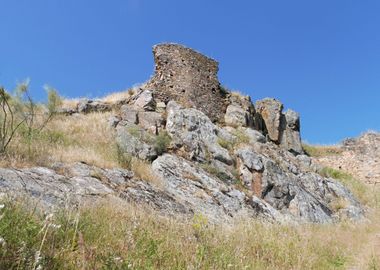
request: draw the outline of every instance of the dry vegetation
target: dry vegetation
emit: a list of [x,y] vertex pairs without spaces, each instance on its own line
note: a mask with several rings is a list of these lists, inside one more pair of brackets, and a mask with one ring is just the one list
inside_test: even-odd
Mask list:
[[1,210],[0,229],[0,269],[261,269],[346,269],[353,265],[359,269],[378,269],[379,265],[374,237],[380,231],[379,211],[373,212],[373,220],[360,223],[343,222],[338,224],[322,225],[301,225],[297,226],[268,224],[251,221],[238,221],[234,224],[216,225],[210,224],[204,216],[197,214],[193,219],[186,222],[173,218],[160,217],[148,210],[116,201],[98,201],[97,205],[85,206],[79,210],[67,209],[47,216],[39,214],[22,202],[6,200]]
[[343,152],[342,151],[339,147],[340,146],[330,145],[317,145],[303,144],[303,148],[307,155],[314,157],[319,157],[335,155],[339,155]]
[[81,161],[101,167],[115,167],[120,166],[113,132],[107,121],[112,113],[91,113],[93,114],[68,116],[58,116],[51,121],[42,132],[34,136],[30,152],[22,129],[20,130],[12,142],[8,152],[2,161],[2,165],[15,167],[32,166],[38,165],[43,166],[48,166],[55,162],[72,162]]

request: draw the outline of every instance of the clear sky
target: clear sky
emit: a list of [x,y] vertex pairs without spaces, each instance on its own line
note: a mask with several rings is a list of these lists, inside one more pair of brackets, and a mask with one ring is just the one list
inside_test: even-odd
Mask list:
[[48,84],[57,88],[62,95],[68,97],[86,96],[91,97],[102,96],[113,91],[122,90],[147,80],[153,71],[152,45],[163,42],[180,43],[193,48],[219,61],[220,65],[219,78],[223,85],[250,95],[254,101],[268,96],[280,99],[286,106],[301,113],[303,139],[313,143],[333,143],[370,129],[380,130],[380,0],[188,0],[0,0],[0,83],[10,90],[19,81],[30,77],[32,94],[39,100],[44,97],[43,85]]

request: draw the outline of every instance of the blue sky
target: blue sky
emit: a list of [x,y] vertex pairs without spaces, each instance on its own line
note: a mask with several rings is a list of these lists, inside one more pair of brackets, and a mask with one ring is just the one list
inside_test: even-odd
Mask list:
[[153,71],[152,45],[162,42],[174,42],[184,44],[218,60],[220,64],[219,80],[226,86],[250,95],[254,101],[268,96],[280,99],[286,106],[301,113],[303,139],[313,143],[333,143],[371,129],[380,131],[380,1],[376,0],[236,0],[194,0],[190,1],[170,0],[0,0],[0,7],[0,83],[9,89],[13,88],[17,82],[27,77],[31,78],[31,92],[39,100],[44,98],[43,84],[48,84],[57,88],[62,95],[68,97],[86,96],[93,97],[124,89],[147,80]]

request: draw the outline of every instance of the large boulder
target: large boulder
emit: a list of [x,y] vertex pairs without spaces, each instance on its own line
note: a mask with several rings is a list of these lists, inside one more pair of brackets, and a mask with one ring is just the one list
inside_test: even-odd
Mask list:
[[145,130],[135,125],[131,124],[125,125],[118,125],[116,129],[116,141],[121,152],[130,156],[131,157],[136,157],[142,160],[146,160],[150,161],[155,159],[157,157],[157,153],[153,145],[149,143],[152,135],[148,134]]
[[218,140],[218,133],[220,129],[215,125],[211,121],[204,113],[195,109],[189,109],[181,107],[173,101],[168,103],[167,112],[167,118],[166,129],[169,134],[177,146],[178,147],[184,146],[189,154],[190,158],[204,162],[211,158],[218,160],[229,165],[233,164],[233,161],[227,150],[219,145]]
[[231,93],[228,98],[230,105],[228,105],[224,119],[226,125],[234,127],[254,127],[254,117],[255,109],[253,105],[249,96],[243,96],[237,93]]
[[279,101],[275,99],[271,98],[266,98],[256,102],[256,111],[257,109],[256,119],[257,125],[259,129],[267,133],[269,138],[273,141],[277,143],[279,142],[280,138],[281,117],[283,108],[283,104]]
[[281,119],[281,135],[280,144],[283,148],[296,154],[300,154],[304,152],[303,151],[300,134],[300,118],[298,113],[294,111],[289,109],[285,113]]
[[146,111],[142,112],[138,112],[138,125],[145,129],[145,130],[149,131],[154,134],[158,134],[165,126],[165,120],[161,113],[150,111],[144,112]]
[[136,95],[135,100],[133,104],[137,107],[142,109],[146,111],[154,111],[156,108],[156,103],[151,90],[146,90],[141,92]]

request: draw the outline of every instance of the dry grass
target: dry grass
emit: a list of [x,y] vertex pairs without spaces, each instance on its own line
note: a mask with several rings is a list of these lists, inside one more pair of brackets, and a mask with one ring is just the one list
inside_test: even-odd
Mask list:
[[46,269],[261,269],[348,269],[352,266],[360,266],[355,269],[377,269],[376,252],[371,254],[374,234],[380,230],[379,212],[375,213],[372,222],[331,224],[327,225],[304,225],[296,226],[259,223],[254,221],[237,221],[233,224],[213,225],[201,214],[196,214],[192,220],[185,221],[174,218],[161,217],[140,205],[136,207],[120,201],[99,200],[96,204],[84,206],[79,210],[68,209],[47,219],[38,215],[24,205],[14,201],[5,203],[0,222],[0,234],[7,245],[0,246],[0,269],[32,269],[36,264],[35,253],[41,249],[41,259],[36,263]]
[[78,98],[72,99],[65,98],[61,100],[63,101],[62,102],[61,106],[62,108],[75,110],[76,109],[78,104],[80,101],[80,99]]
[[138,92],[140,88],[141,88],[143,84],[139,84],[132,87],[127,90],[117,92],[113,92],[110,94],[100,98],[100,100],[107,103],[114,104],[129,98]]
[[309,156],[314,157],[322,157],[326,156],[339,155],[342,153],[342,149],[338,146],[332,145],[314,145],[304,144],[302,145],[304,150]]
[[153,184],[158,187],[162,187],[162,182],[160,178],[153,171],[150,163],[134,158],[132,158],[131,161],[130,166],[130,170],[133,171],[136,177],[145,181]]
[[82,161],[97,166],[106,168],[119,166],[116,143],[115,143],[113,130],[108,124],[108,120],[112,113],[91,113],[93,114],[69,116],[60,116],[54,119],[47,126],[45,130],[34,136],[30,147],[21,133],[17,135],[10,147],[8,155],[2,159],[1,166],[22,167],[39,165],[42,166],[48,166],[55,162],[65,162],[69,163],[73,162]]
[[130,89],[130,90],[121,91],[119,92],[115,92],[104,97],[100,98],[103,101],[107,103],[114,104],[120,101],[127,99],[133,95],[134,91],[135,90]]

